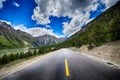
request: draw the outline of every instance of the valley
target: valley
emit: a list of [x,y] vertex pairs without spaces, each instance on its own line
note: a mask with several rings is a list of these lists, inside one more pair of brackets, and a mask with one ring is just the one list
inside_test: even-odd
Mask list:
[[[95,12],[92,6],[88,6],[82,10],[81,15],[78,16],[79,10],[82,8],[77,7],[77,9],[73,9],[72,11],[73,14],[69,14],[72,13],[70,12],[63,14],[61,11],[61,14],[57,14],[57,7],[59,6],[55,6],[55,9],[53,8],[51,9],[55,10],[55,14],[53,16],[53,11],[51,10],[44,11],[45,8],[41,9],[42,4],[37,4],[36,6],[38,6],[32,12],[36,15],[32,15],[30,19],[36,20],[37,18],[37,21],[33,21],[30,26],[26,27],[26,25],[21,24],[16,26],[11,24],[10,23],[3,20],[0,20],[0,80],[56,80],[120,80],[120,24],[120,0],[116,0],[116,4],[111,3],[112,7],[108,7],[107,3],[103,3],[104,1],[105,0],[98,0],[97,2],[91,3],[94,7],[97,4],[100,6],[96,7],[96,11]],[[76,6],[79,2],[74,4],[76,5],[74,7],[73,4],[75,0],[70,0],[71,4],[65,6],[70,6],[70,10]],[[41,10],[42,11],[46,13],[47,14],[41,14]],[[65,12],[64,10],[68,10],[66,8],[62,10]],[[35,0],[37,1],[40,3],[40,0]],[[50,12],[49,16],[47,13],[49,13],[49,11],[51,11]],[[89,8],[93,10],[89,11]],[[86,9],[88,9],[88,14],[86,10]],[[85,7],[88,4],[86,3]],[[61,3],[65,3],[64,1]],[[15,5],[15,3],[11,5]],[[96,16],[95,18],[95,14],[96,12]],[[87,16],[89,16],[88,18],[87,20]],[[47,4],[48,0],[45,5]],[[73,17],[74,13],[75,16]],[[52,3],[54,2],[49,2]],[[38,12],[35,11],[37,10]]]

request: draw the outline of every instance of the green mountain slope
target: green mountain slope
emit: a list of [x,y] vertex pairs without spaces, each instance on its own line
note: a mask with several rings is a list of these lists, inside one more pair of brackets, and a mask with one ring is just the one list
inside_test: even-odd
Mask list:
[[0,22],[0,49],[15,48],[28,47],[26,46],[32,47],[33,46],[37,46],[37,44],[34,38],[29,34],[25,32],[18,30],[13,29],[12,27],[4,22]]
[[88,44],[92,45],[93,44],[97,46],[98,46],[106,42],[118,40],[120,40],[120,0],[118,3],[110,8],[104,12],[91,22],[89,23],[85,26],[79,31],[75,34],[72,36],[67,40],[64,43],[57,45],[61,47],[63,46],[66,47],[75,46],[79,47],[84,44]]

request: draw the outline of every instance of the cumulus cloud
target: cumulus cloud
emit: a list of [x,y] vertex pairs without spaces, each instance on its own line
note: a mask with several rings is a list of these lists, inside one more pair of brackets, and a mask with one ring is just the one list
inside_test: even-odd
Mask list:
[[[68,36],[72,35],[73,34],[79,30],[80,30],[80,28],[82,24],[87,22],[87,20],[89,20],[90,13],[88,13],[92,10],[93,11],[97,9],[98,5],[98,3],[94,4],[96,3],[93,4],[93,2],[97,2],[97,0],[48,0],[50,1],[46,0],[35,0],[35,2],[36,2],[38,6],[34,9],[34,14],[32,15],[32,19],[37,21],[38,24],[46,24],[50,23],[49,16],[58,16],[56,17],[64,16],[62,17],[67,16],[70,18],[71,18],[71,22],[70,23],[66,22],[62,23],[64,24],[63,29],[63,33]],[[86,13],[83,13],[84,12]]]
[[51,16],[55,16],[59,17],[61,16],[65,17],[63,16],[69,16],[67,17],[71,18],[71,22],[70,23],[66,22],[63,22],[63,33],[67,36],[69,36],[73,34],[79,30],[80,30],[82,25],[87,23],[93,19],[89,19],[90,15],[90,11],[96,11],[99,5],[100,5],[99,2],[100,1],[107,6],[105,7],[107,8],[111,6],[117,2],[119,0],[35,0],[35,1],[37,5],[37,6],[34,10],[34,14],[32,15],[32,19],[37,21],[38,24],[42,24],[45,25],[50,23],[49,17]]
[[16,2],[11,3],[16,7],[17,7],[21,6]]
[[7,1],[5,0],[0,0],[0,9],[3,8],[3,2]]
[[102,0],[100,1],[106,5],[106,9],[107,9],[113,5],[117,3],[116,2],[120,1],[118,0]]
[[59,36],[54,33],[52,29],[40,28],[41,27],[29,28],[26,27],[22,24],[14,26],[14,29],[18,30],[18,29],[22,31],[26,32],[30,34],[34,37],[45,35],[51,35],[57,37],[58,38],[63,36],[61,35]]
[[64,16],[73,17],[77,14],[78,14],[86,8],[86,6],[87,6],[94,0],[89,1],[91,0],[48,0],[50,1],[46,0],[35,0],[35,2],[36,2],[38,6],[34,9],[34,14],[32,15],[32,19],[38,21],[36,22],[42,24],[46,24],[50,23],[49,16],[59,16],[57,17]]
[[0,20],[2,22],[4,22],[10,25],[12,25],[12,23],[8,21],[2,20]]

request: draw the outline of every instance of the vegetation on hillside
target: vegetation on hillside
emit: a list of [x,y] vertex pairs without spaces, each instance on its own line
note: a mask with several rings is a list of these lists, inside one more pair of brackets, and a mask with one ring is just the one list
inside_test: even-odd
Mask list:
[[5,22],[0,21],[0,49],[7,49],[18,48],[29,47],[38,46],[38,45],[35,39],[29,34],[25,32],[19,30],[15,30],[15,29]]

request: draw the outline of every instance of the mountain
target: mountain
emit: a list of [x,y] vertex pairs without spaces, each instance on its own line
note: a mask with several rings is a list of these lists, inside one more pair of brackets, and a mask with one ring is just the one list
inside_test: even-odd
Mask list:
[[10,25],[5,22],[0,21],[0,49],[16,48],[29,47],[38,47],[42,46],[51,45],[55,44],[60,43],[66,40],[65,38],[57,38],[53,36],[49,35],[45,35],[36,37],[35,38],[29,34],[20,30],[16,30],[12,27],[10,26],[12,25]]
[[45,35],[36,37],[35,38],[37,42],[40,46],[51,45],[55,44],[60,43],[66,40],[66,38],[56,38],[55,36],[49,35]]
[[1,22],[0,20],[0,49],[11,48],[18,48],[30,46],[30,47],[35,46],[37,46],[37,44],[34,38],[29,34],[25,32],[18,30],[16,30],[13,28],[8,24],[4,22]]
[[73,35],[63,43],[61,45],[65,46],[66,47],[74,46],[79,47],[82,45],[87,44],[98,46],[104,44],[102,43],[113,41],[120,40],[120,0],[119,2],[110,8],[105,11],[100,15],[93,20],[93,21],[89,23],[85,26],[79,31],[75,34]]

